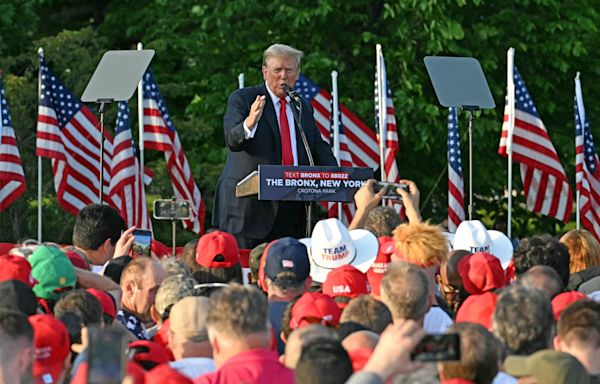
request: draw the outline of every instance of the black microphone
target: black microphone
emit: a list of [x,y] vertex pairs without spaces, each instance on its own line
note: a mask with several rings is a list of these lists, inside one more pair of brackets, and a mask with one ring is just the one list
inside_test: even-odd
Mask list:
[[284,90],[291,100],[301,103],[302,100],[301,97],[298,92],[293,89],[293,88],[286,84],[283,85]]

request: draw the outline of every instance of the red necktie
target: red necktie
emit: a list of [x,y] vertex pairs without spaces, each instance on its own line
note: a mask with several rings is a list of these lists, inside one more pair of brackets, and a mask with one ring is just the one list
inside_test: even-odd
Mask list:
[[281,138],[282,158],[282,165],[294,165],[294,161],[292,149],[291,145],[290,130],[286,110],[286,98],[280,98],[280,134]]

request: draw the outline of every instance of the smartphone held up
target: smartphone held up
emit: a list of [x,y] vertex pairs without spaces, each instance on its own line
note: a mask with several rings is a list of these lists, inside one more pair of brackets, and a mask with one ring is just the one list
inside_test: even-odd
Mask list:
[[382,199],[402,200],[401,195],[396,190],[401,189],[408,192],[410,187],[406,184],[398,183],[392,183],[380,181],[375,184],[375,192],[379,192],[381,189],[385,189],[385,193]]
[[154,200],[154,210],[153,214],[155,219],[170,220],[182,220],[191,218],[191,213],[190,201],[186,200],[160,199]]
[[134,241],[132,247],[132,257],[144,256],[149,257],[151,256],[151,252],[152,232],[148,230],[139,229],[135,229],[133,233],[134,237]]
[[427,334],[415,348],[411,356],[414,361],[426,362],[445,361],[457,361],[461,359],[460,337],[459,333],[438,333],[436,334]]
[[116,327],[110,327],[102,328],[98,326],[91,326],[88,328],[89,334],[88,359],[88,365],[87,384],[108,384],[121,383],[126,371],[126,356],[125,352],[126,348],[126,337],[124,328]]

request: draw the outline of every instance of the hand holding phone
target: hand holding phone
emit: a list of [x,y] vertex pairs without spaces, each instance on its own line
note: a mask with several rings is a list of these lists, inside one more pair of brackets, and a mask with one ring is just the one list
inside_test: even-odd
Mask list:
[[142,256],[151,257],[151,249],[152,233],[148,230],[136,229],[133,231],[134,239],[132,250],[132,257]]
[[413,361],[427,362],[444,361],[455,361],[460,360],[461,356],[460,351],[460,335],[457,333],[440,333],[438,334],[427,334],[415,348],[411,355]]
[[408,185],[400,183],[394,183],[384,182],[380,181],[375,184],[375,192],[377,192],[384,188],[386,192],[383,197],[383,199],[403,200],[399,193],[398,195],[397,189],[402,189],[408,192]]

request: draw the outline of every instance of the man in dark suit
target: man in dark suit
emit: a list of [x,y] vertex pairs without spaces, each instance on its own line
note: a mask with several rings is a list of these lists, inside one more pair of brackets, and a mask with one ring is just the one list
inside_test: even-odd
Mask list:
[[[224,170],[218,181],[213,212],[213,225],[234,235],[238,241],[240,248],[251,248],[263,242],[286,236],[305,237],[306,217],[304,202],[259,201],[256,196],[239,198],[235,197],[235,188],[237,183],[253,171],[258,169],[258,164],[308,165],[309,161],[298,130],[294,121],[290,99],[286,94],[284,86],[293,86],[299,76],[302,52],[286,45],[274,44],[264,51],[262,71],[265,84],[241,89],[234,92],[230,95],[224,119],[224,130],[226,143],[229,150]],[[316,165],[338,165],[328,144],[323,141],[313,118],[313,109],[309,103],[302,100],[301,124],[304,131]]]

